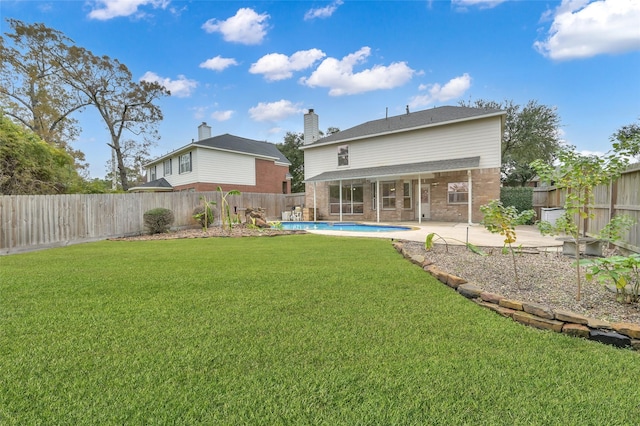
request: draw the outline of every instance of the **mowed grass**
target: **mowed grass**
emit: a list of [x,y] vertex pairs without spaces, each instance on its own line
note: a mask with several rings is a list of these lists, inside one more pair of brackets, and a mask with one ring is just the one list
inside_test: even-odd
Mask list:
[[107,241],[0,258],[0,424],[254,424],[397,425],[401,424],[628,425],[640,422],[640,357],[637,353],[525,327],[479,307],[450,290],[407,261],[386,240],[296,235],[271,238],[224,238],[135,242]]

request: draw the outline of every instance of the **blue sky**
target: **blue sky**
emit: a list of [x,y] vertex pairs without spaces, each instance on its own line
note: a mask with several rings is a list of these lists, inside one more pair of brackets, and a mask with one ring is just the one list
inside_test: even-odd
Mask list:
[[[404,113],[408,104],[412,111],[477,99],[501,101],[508,99],[523,105],[530,100],[557,108],[562,123],[561,134],[566,142],[588,152],[604,152],[610,148],[609,136],[622,126],[640,120],[640,0],[597,0],[531,1],[500,0],[328,1],[209,1],[141,0],[52,1],[0,0],[3,33],[9,30],[4,18],[14,18],[29,23],[40,22],[58,30],[97,55],[107,55],[127,65],[136,79],[158,80],[173,93],[159,103],[165,116],[159,128],[162,137],[151,156],[158,156],[185,145],[197,136],[197,126],[204,121],[211,125],[213,135],[226,133],[275,143],[282,142],[286,131],[302,132],[303,112],[312,107],[319,116],[322,131],[332,126],[344,129],[371,120]],[[104,177],[110,153],[106,143],[109,136],[95,114],[89,111],[76,115],[84,132],[72,145],[86,154],[92,177]]]

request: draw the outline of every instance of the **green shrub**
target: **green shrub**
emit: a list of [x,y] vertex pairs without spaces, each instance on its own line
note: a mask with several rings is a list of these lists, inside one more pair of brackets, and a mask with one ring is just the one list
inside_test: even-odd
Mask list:
[[174,216],[171,210],[164,208],[156,208],[146,211],[143,216],[144,223],[148,230],[153,234],[167,232],[170,226],[174,220]]
[[195,207],[193,211],[192,216],[201,226],[205,231],[209,226],[213,224],[214,220],[214,216],[213,211],[209,205],[205,206],[206,205],[200,205]]
[[[518,213],[533,209],[533,188],[529,187],[501,187],[500,200],[503,206],[507,207],[511,206],[515,207]],[[527,223],[533,223],[531,221]]]

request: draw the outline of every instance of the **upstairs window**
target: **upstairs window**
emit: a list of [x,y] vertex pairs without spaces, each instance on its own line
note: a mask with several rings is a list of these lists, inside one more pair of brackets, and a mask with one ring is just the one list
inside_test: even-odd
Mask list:
[[180,174],[190,172],[192,171],[192,157],[191,152],[188,153],[180,156],[179,159],[179,172]]
[[460,204],[468,202],[468,182],[455,182],[453,183],[448,183],[448,204]]
[[338,166],[348,166],[349,164],[349,146],[347,145],[342,145],[338,147]]
[[165,161],[164,164],[164,175],[167,176],[172,174],[172,162],[170,158],[169,160]]
[[157,179],[157,171],[156,166],[154,166],[149,169],[150,174],[150,178],[149,181],[153,181]]

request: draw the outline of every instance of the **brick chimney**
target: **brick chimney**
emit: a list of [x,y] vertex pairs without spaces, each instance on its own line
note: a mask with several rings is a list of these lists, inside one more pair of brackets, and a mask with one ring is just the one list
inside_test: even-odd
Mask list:
[[198,139],[199,141],[205,139],[211,138],[211,127],[206,124],[206,122],[202,122],[202,124],[198,126]]
[[303,144],[308,145],[315,142],[320,138],[319,129],[319,119],[317,114],[315,114],[313,109],[309,109],[308,112],[304,116],[304,139]]

